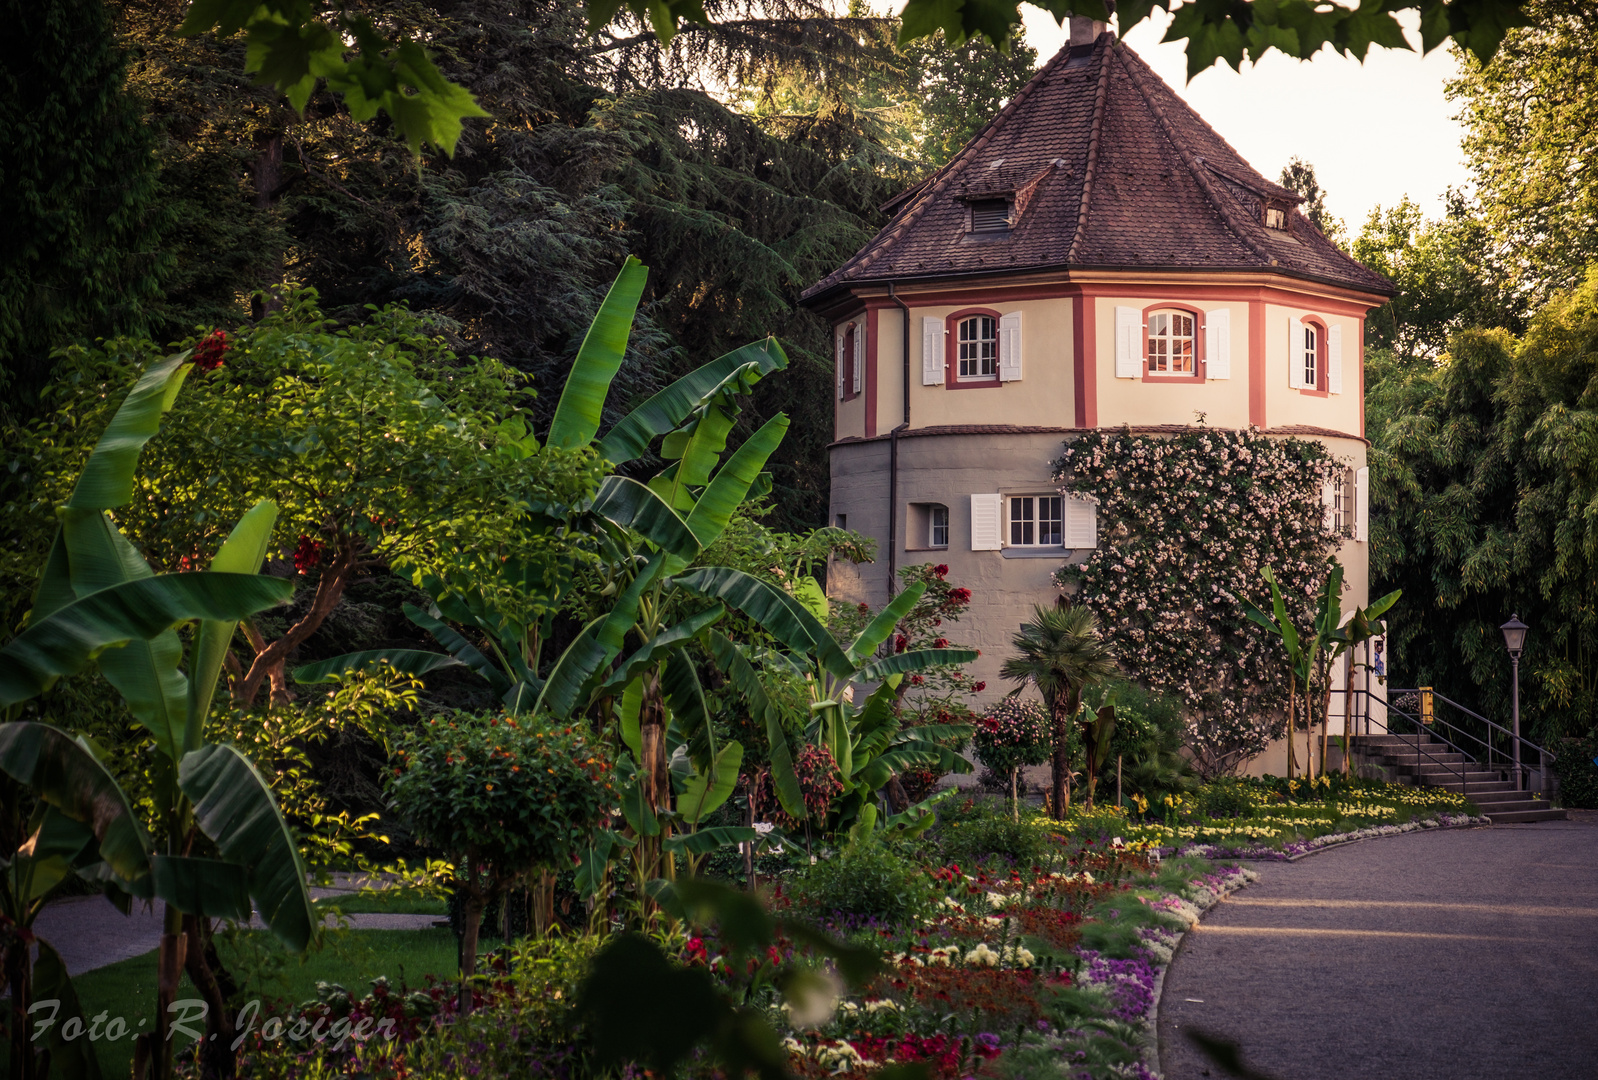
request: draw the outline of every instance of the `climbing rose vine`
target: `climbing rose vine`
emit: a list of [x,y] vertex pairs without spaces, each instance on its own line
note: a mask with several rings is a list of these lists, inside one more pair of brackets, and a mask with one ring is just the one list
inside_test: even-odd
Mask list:
[[1320,443],[1196,427],[1174,436],[1140,435],[1126,429],[1091,432],[1068,443],[1055,471],[1066,495],[1097,500],[1100,544],[1084,564],[1064,567],[1056,577],[1092,609],[1130,676],[1149,687],[1181,698],[1186,706],[1197,763],[1208,776],[1226,771],[1283,733],[1288,684],[1281,644],[1245,619],[1235,599],[1240,595],[1269,606],[1260,570],[1273,567],[1297,625],[1306,625],[1311,595],[1324,579],[1328,557],[1341,539],[1326,527],[1321,489],[1338,464]]

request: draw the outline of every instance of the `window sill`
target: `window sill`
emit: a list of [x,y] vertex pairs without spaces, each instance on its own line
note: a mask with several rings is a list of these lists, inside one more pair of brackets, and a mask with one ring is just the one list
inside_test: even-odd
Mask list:
[[1001,556],[1006,559],[1030,559],[1049,558],[1057,560],[1063,559],[1070,554],[1072,550],[1061,547],[1024,547],[1006,547],[1001,549]]
[[907,552],[945,552],[949,550],[948,544],[939,546],[907,546],[903,549]]

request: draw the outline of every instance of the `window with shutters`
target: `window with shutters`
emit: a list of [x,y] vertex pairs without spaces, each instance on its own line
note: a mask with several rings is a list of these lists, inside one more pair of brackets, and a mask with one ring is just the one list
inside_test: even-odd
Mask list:
[[851,400],[858,396],[857,362],[856,329],[855,324],[850,324],[844,332],[841,352],[843,369],[842,374],[843,400]]
[[974,234],[992,234],[1009,232],[1010,226],[1010,205],[1007,199],[986,199],[969,202],[970,232]]
[[1177,310],[1164,310],[1150,313],[1147,317],[1147,370],[1150,375],[1193,375],[1196,371],[1196,353],[1195,320],[1193,314]]
[[998,339],[997,320],[991,316],[979,315],[963,319],[958,324],[957,352],[958,378],[962,380],[993,379],[997,377],[998,354]]
[[[1006,345],[1003,316],[996,310],[985,308],[969,308],[952,313],[945,319],[946,337],[946,386],[951,389],[994,387],[1001,385],[1004,376],[1002,361]],[[1018,343],[1011,341],[1011,346],[1018,349]]]
[[1009,547],[1061,546],[1063,534],[1063,495],[1022,495],[1009,497]]
[[1345,467],[1335,474],[1333,480],[1331,509],[1333,531],[1345,537],[1353,535],[1355,526],[1355,470],[1351,467]]
[[1310,316],[1304,318],[1296,331],[1290,361],[1295,367],[1299,381],[1297,385],[1302,392],[1319,396],[1327,396],[1329,388],[1328,355],[1328,331],[1325,323],[1317,317]]

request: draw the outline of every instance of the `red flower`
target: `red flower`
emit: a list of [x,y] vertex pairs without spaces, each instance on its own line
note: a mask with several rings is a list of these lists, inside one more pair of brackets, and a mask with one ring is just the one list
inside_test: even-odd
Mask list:
[[225,355],[231,348],[227,333],[222,330],[216,330],[202,339],[193,351],[193,365],[197,372],[206,373],[222,365]]
[[301,534],[293,556],[295,568],[298,573],[305,574],[322,562],[325,546],[320,542],[314,540],[307,535]]
[[979,693],[985,690],[986,685],[985,681],[979,681],[973,685],[972,690]]
[[972,598],[972,592],[969,588],[960,587],[952,590],[949,595],[949,602],[958,605],[968,604]]
[[933,572],[939,579],[945,578],[949,572],[949,567],[945,564],[939,564],[934,567]]
[[908,647],[909,639],[907,635],[903,634],[899,634],[895,640],[895,653],[902,653]]
[[947,649],[949,646],[948,639],[941,637],[935,639],[933,646],[934,649]]
[[917,674],[910,676],[910,684],[917,686],[923,685],[924,681],[924,676]]

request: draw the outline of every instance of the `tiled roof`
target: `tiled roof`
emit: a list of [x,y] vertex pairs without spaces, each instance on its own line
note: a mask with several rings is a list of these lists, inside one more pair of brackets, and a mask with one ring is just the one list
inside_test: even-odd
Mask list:
[[[804,292],[806,301],[850,283],[979,276],[1040,268],[1263,271],[1391,296],[1393,284],[1341,252],[1294,208],[1302,197],[1259,175],[1125,44],[1105,32],[1090,49],[1065,47],[945,167],[885,206],[895,214],[880,233],[843,266]],[[1019,212],[1007,233],[967,234],[968,199],[1011,193]],[[1290,229],[1268,228],[1263,221],[1266,200],[1287,210]]]

